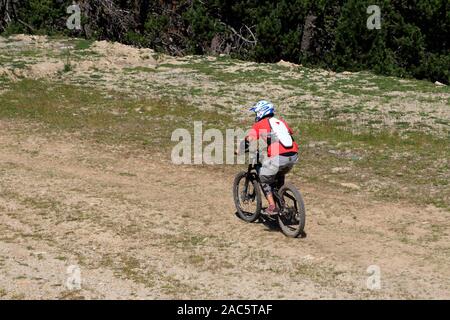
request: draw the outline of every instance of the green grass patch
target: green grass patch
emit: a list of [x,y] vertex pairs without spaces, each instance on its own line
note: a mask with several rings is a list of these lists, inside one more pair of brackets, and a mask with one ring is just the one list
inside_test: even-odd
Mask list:
[[10,90],[0,96],[0,118],[16,118],[43,123],[47,128],[71,132],[78,131],[86,137],[93,138],[101,142],[112,143],[134,142],[147,147],[159,147],[172,144],[170,140],[172,132],[178,128],[185,128],[193,132],[193,121],[202,121],[205,129],[212,127],[225,128],[225,123],[230,123],[232,120],[231,116],[221,115],[214,111],[205,111],[201,113],[184,101],[171,99],[146,99],[112,91],[104,92],[90,88],[71,85],[57,84],[39,80],[31,80],[27,79],[11,84]]
[[94,40],[84,39],[76,39],[72,41],[73,45],[75,50],[85,50],[89,49],[94,42]]
[[428,81],[422,80],[412,80],[406,83],[399,78],[393,77],[377,76],[372,77],[368,80],[377,86],[381,92],[400,91],[404,92],[411,91],[409,92],[436,93],[450,93],[450,89],[449,86],[437,86],[432,83]]
[[98,53],[92,50],[78,50],[73,52],[75,57],[80,58],[84,58],[88,56],[97,57],[99,57],[102,56]]
[[24,50],[20,51],[20,56],[25,57],[36,57],[40,55],[40,51],[38,50],[32,49],[30,50]]
[[9,83],[9,79],[5,76],[4,75],[0,75],[0,82],[1,84],[5,84]]
[[19,60],[13,60],[15,61],[11,61],[10,63],[13,68],[19,69],[23,69],[27,67],[28,65],[29,64],[25,61]]
[[[450,188],[447,182],[450,178],[450,173],[448,169],[448,159],[450,159],[450,139],[442,138],[421,132],[415,131],[399,133],[399,131],[378,130],[352,131],[346,123],[334,121],[300,121],[290,120],[298,135],[302,151],[302,165],[308,168],[303,170],[309,173],[304,176],[312,177],[317,181],[326,181],[331,178],[343,182],[348,181],[357,182],[363,185],[370,185],[370,181],[382,179],[386,182],[375,193],[381,198],[394,200],[405,199],[420,204],[432,204],[445,208],[450,208]],[[352,166],[358,168],[342,175],[329,177],[332,167]],[[327,141],[325,146],[311,149],[304,146],[319,141]],[[397,190],[399,184],[401,188]]]
[[140,67],[126,68],[124,68],[124,72],[131,73],[135,73],[144,72],[148,73],[157,72],[156,68],[142,67],[141,65]]
[[231,72],[224,71],[227,65],[221,64],[217,64],[216,62],[212,62],[205,59],[200,60],[196,59],[192,63],[181,65],[161,64],[160,67],[173,68],[177,68],[189,70],[193,70],[195,73],[199,73],[207,76],[211,78],[216,81],[227,83],[243,82],[252,83],[259,83],[271,80],[276,74],[269,72],[265,70],[238,70]]

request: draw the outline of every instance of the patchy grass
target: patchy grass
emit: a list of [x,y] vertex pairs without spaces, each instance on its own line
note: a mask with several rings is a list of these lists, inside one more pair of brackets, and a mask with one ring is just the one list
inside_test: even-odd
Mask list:
[[72,41],[71,41],[73,45],[75,50],[86,50],[90,48],[94,42],[94,40],[82,39],[76,39]]
[[156,72],[158,71],[154,68],[144,67],[135,67],[133,68],[124,68],[124,72],[131,73],[148,72]]
[[160,67],[192,70],[194,74],[201,74],[207,76],[215,81],[227,83],[259,83],[267,81],[274,76],[274,73],[267,70],[251,70],[239,69],[227,72],[224,68],[225,66],[234,65],[230,62],[229,64],[216,64],[206,59],[197,59],[193,62],[188,64],[182,64],[174,66],[170,64],[161,64]]
[[[337,184],[348,181],[357,183],[364,189],[369,190],[382,199],[399,200],[406,200],[419,204],[433,204],[439,207],[450,208],[449,189],[450,172],[449,174],[450,145],[448,140],[423,133],[413,132],[402,134],[395,131],[380,131],[368,130],[364,132],[353,132],[343,123],[329,121],[323,122],[316,122],[296,121],[292,118],[291,122],[300,137],[301,153],[301,163],[293,172],[310,181]],[[347,167],[354,168],[342,174],[332,174],[332,168]]]
[[81,294],[80,290],[64,290],[60,295],[58,298],[62,300],[85,300],[86,298],[82,295]]
[[157,145],[169,146],[172,132],[177,128],[193,129],[193,121],[204,121],[205,128],[219,125],[223,127],[224,121],[231,121],[231,117],[220,116],[214,111],[199,113],[193,108],[181,100],[157,99],[143,99],[113,92],[102,92],[94,89],[82,88],[71,85],[57,84],[36,80],[23,80],[11,85],[11,89],[0,96],[0,118],[17,118],[41,122],[51,129],[72,132],[81,132],[83,137],[92,138],[98,141],[108,143],[120,143],[131,142],[151,148]]
[[18,60],[14,60],[10,62],[10,66],[13,68],[18,69],[24,69],[30,64],[26,61]]

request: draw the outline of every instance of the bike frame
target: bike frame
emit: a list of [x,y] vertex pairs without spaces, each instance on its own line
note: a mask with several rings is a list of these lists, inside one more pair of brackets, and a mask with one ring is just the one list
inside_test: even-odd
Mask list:
[[[245,185],[245,194],[247,194],[248,189],[248,185],[251,178],[255,179],[262,190],[261,182],[259,176],[257,172],[257,167],[261,165],[259,161],[259,155],[257,155],[257,159],[256,164],[254,163],[249,164],[248,167]],[[274,197],[274,199],[278,204],[280,208],[284,208],[284,202],[283,200],[278,193],[278,189],[274,188],[273,187],[272,193]]]
[[[247,171],[241,172],[235,178],[233,193],[234,194],[236,207],[241,218],[249,222],[254,222],[262,215],[262,221],[268,221],[273,222],[277,221],[284,234],[290,237],[298,237],[303,231],[305,220],[304,202],[300,193],[292,184],[285,182],[283,186],[278,185],[280,181],[276,181],[272,188],[272,192],[275,202],[280,210],[277,215],[271,215],[267,214],[262,210],[261,203],[261,193],[265,194],[262,189],[261,180],[259,174],[262,164],[259,160],[259,152],[255,152],[256,157],[250,157],[250,163],[248,164]],[[252,215],[248,219],[243,215],[242,210],[240,206],[242,202],[253,201],[257,199],[256,207],[261,212],[251,211],[246,216]],[[244,185],[241,191],[239,185],[244,181]],[[290,200],[294,202],[292,206]],[[260,190],[257,190],[259,185]],[[250,187],[252,192],[249,192]]]

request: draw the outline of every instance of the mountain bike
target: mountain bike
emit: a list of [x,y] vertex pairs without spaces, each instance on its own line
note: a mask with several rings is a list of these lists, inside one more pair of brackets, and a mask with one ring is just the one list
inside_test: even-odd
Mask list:
[[271,216],[264,213],[262,206],[261,183],[258,174],[258,170],[261,166],[259,159],[259,152],[256,152],[249,164],[247,171],[239,172],[235,177],[233,184],[233,196],[238,216],[245,221],[250,222],[254,222],[262,217],[267,221],[272,222],[277,222],[281,230],[286,236],[295,238],[304,233],[305,221],[306,212],[302,195],[294,185],[290,183],[285,183],[281,187],[277,181],[273,189],[274,199],[280,212],[275,216]]

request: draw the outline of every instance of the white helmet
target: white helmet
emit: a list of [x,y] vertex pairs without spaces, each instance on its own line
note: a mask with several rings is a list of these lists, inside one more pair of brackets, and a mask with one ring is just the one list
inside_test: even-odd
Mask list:
[[258,102],[250,109],[249,110],[254,112],[256,113],[255,122],[257,122],[266,116],[271,115],[273,115],[275,111],[275,108],[273,104],[267,101],[263,100],[262,100]]

